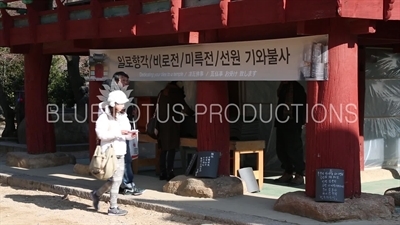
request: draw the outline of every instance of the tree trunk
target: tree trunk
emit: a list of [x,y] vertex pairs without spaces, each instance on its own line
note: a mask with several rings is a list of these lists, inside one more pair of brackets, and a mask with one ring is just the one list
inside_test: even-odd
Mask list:
[[5,93],[4,94],[4,89],[2,84],[0,81],[0,105],[3,110],[4,115],[5,119],[5,128],[2,133],[1,136],[4,137],[9,137],[16,136],[15,131],[16,131],[15,124],[14,120],[15,114],[14,110],[9,107],[9,102],[7,101],[7,97]]
[[87,119],[87,113],[86,105],[87,102],[83,100],[84,96],[84,93],[82,89],[85,80],[84,79],[81,75],[79,66],[80,60],[80,56],[65,55],[65,57],[67,61],[67,65],[68,75],[72,91],[73,91],[74,98],[76,105],[77,114]]
[[47,110],[48,98],[48,81],[51,63],[52,59],[52,55],[44,55],[43,53],[41,44],[32,44],[29,53],[25,55],[25,99],[26,109],[32,110],[25,115],[26,125],[26,140],[28,153],[33,154],[51,153],[56,151],[55,144],[55,136],[53,124],[47,122],[48,116]]
[[99,89],[102,89],[102,82],[100,81],[90,81],[89,84],[89,114],[88,118],[89,122],[89,147],[90,159],[93,155],[97,144],[96,142],[96,138],[97,136],[95,131],[96,121],[98,117],[98,105],[100,101],[97,97],[97,95],[101,94]]
[[82,87],[84,83],[84,79],[81,77],[79,67],[80,57],[78,56],[65,55],[65,57],[67,61],[67,65],[68,75],[71,86],[73,93],[75,102],[78,102],[82,99],[83,95],[81,88]]
[[219,151],[221,154],[218,175],[223,175],[230,176],[230,152],[229,148],[230,142],[230,134],[229,125],[227,121],[227,116],[225,110],[228,104],[228,85],[227,81],[197,81],[197,120],[198,118],[197,127],[197,143],[198,151]]
[[315,197],[316,170],[322,168],[330,168],[343,169],[345,179],[344,190],[345,198],[359,197],[361,192],[360,169],[360,153],[359,130],[358,105],[358,91],[357,36],[350,33],[346,27],[346,23],[344,19],[331,19],[329,37],[329,81],[311,82],[308,83],[308,106],[307,141],[306,178],[306,194],[310,197]]

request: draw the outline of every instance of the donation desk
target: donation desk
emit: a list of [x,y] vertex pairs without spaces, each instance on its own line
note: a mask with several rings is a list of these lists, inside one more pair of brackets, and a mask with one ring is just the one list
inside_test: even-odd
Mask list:
[[[254,153],[258,155],[257,166],[257,170],[254,170],[255,177],[258,181],[259,186],[261,191],[263,183],[263,168],[265,141],[263,140],[255,140],[253,141],[230,141],[230,149],[233,153],[233,167],[234,175],[238,177],[238,171],[240,168],[240,155],[245,154],[252,154]],[[139,133],[139,143],[152,143],[156,144],[156,158],[139,158],[133,161],[133,170],[136,175],[140,167],[155,166],[156,172],[158,175],[160,171],[158,163],[160,155],[160,151],[157,144],[157,141],[146,134]],[[182,137],[180,141],[182,147],[188,147],[197,148],[197,139],[193,138],[184,138]]]

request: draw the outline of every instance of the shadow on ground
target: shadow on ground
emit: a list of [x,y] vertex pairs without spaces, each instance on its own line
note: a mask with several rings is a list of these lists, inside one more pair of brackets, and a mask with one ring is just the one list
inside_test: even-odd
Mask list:
[[[40,207],[49,209],[64,210],[77,209],[89,211],[93,211],[95,210],[90,208],[91,206],[66,199],[63,199],[62,196],[58,196],[56,195],[52,196],[44,195],[5,195],[4,198],[8,198],[14,200],[12,201],[28,204],[34,204]],[[17,189],[15,190],[19,190],[21,189]]]

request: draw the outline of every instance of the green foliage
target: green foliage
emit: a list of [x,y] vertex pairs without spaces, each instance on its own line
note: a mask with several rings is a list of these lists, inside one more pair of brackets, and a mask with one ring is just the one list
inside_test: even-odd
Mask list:
[[60,56],[54,56],[52,60],[52,65],[50,69],[49,81],[48,90],[48,98],[49,103],[59,105],[66,104],[69,108],[75,104],[73,93],[68,76],[66,68],[66,62],[64,58]]
[[[11,107],[15,107],[15,91],[19,90],[23,90],[24,84],[24,59],[23,55],[9,54],[8,48],[0,48],[0,81],[4,88],[5,92],[7,95],[6,97]],[[62,104],[67,104],[67,106],[73,106],[74,102],[73,94],[72,90],[67,73],[66,67],[66,63],[65,59],[61,56],[54,56],[52,61],[52,65],[50,71],[49,82],[48,89],[49,103],[56,104],[60,106]]]
[[24,72],[23,56],[10,54],[8,48],[0,48],[0,77],[1,77],[0,81],[4,88],[4,92],[6,93],[6,97],[7,101],[11,104],[11,108],[15,106],[15,97],[14,95],[16,90],[22,90],[24,85],[23,70]]

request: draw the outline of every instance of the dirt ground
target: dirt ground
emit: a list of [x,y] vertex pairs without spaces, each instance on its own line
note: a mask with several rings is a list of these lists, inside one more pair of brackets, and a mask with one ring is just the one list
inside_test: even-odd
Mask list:
[[145,225],[160,224],[166,225],[203,224],[218,224],[209,221],[173,215],[135,207],[127,205],[120,205],[120,207],[129,211],[126,216],[107,216],[108,203],[100,202],[100,209],[97,213],[92,206],[92,202],[90,200],[79,198],[75,196],[70,196],[64,200],[61,195],[41,191],[21,189],[8,186],[0,186],[0,225],[28,225],[32,224],[39,225],[52,225],[56,224],[59,225],[69,224],[68,225],[111,224],[121,224],[128,225],[141,224]]
[[[118,224],[131,225],[141,224],[145,225],[160,224],[166,225],[205,224],[218,224],[210,221],[180,216],[143,209],[128,205],[120,205],[121,208],[129,211],[126,216],[107,216],[108,203],[100,201],[100,209],[97,213],[92,206],[92,201],[69,195],[68,199],[64,200],[61,195],[46,192],[16,188],[8,186],[0,186],[0,225],[55,225],[89,225],[93,224],[110,225]],[[3,130],[5,125],[4,121],[0,121],[0,135]]]

